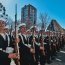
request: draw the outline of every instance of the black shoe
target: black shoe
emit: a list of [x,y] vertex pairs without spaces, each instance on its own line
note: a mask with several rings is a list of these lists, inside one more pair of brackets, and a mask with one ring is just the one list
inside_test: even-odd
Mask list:
[[47,61],[48,64],[51,64],[53,62],[51,61]]
[[56,57],[51,57],[51,60],[54,60],[55,58]]

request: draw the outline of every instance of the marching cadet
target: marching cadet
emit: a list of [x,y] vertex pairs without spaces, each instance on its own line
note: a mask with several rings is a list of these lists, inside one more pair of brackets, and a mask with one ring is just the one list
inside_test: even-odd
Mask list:
[[[10,65],[11,59],[12,57],[12,59],[15,58],[16,58],[16,54],[14,53],[10,53],[13,51],[10,51],[8,48],[7,50],[8,44],[6,40],[6,36],[4,32],[5,25],[5,21],[7,21],[3,18],[0,18],[0,65]],[[7,51],[9,50],[9,52]]]
[[62,35],[61,39],[62,37],[62,41],[60,42],[62,42],[61,46],[63,49],[64,45],[64,36]]
[[23,23],[19,25],[20,30],[19,37],[19,44],[20,56],[20,64],[23,65],[30,65],[30,45],[28,43],[26,31],[26,25],[27,24]]
[[49,65],[51,63],[50,56],[51,56],[50,49],[50,43],[49,36],[47,36],[46,38],[45,36],[44,42],[47,43],[46,46],[46,61]]
[[60,51],[60,37],[58,35],[58,51]]
[[53,42],[54,44],[53,40],[53,36],[52,35],[50,40],[51,46],[51,59],[52,61],[55,57],[54,56],[54,47]]
[[65,43],[64,36],[62,36],[62,37],[62,46],[63,48]]
[[[6,42],[8,43],[8,47],[6,49],[7,51],[6,52],[10,53],[10,51],[14,52],[14,46],[13,39],[11,35],[12,34],[8,34],[10,33],[9,29],[9,25],[6,25],[4,29],[4,32],[6,36]],[[13,59],[11,59],[10,65],[14,64],[15,65],[15,63]]]
[[36,32],[36,26],[32,26],[30,29],[31,31],[31,35],[29,39],[29,44],[31,44],[31,50],[30,48],[31,58],[31,62],[30,60],[31,64],[32,65],[38,65],[39,59],[39,55],[40,51],[39,53],[39,47],[38,38]]
[[8,24],[6,27],[5,25],[4,32],[5,33],[8,44],[8,47],[11,46],[14,48],[14,46],[13,42],[12,37],[9,33],[10,33],[9,28]]
[[55,35],[53,38],[53,43],[54,51],[53,49],[54,54],[53,52],[54,56],[56,56],[57,53],[56,52],[57,49],[56,48],[57,40]]
[[46,59],[46,57],[45,54],[46,56],[45,51],[45,45],[47,44],[44,43],[43,30],[40,30],[40,36],[39,40],[40,44],[40,65],[45,65]]
[[59,52],[59,38],[57,34],[56,38],[57,42],[56,43],[56,51]]
[[60,48],[61,50],[62,42],[61,34],[59,40]]

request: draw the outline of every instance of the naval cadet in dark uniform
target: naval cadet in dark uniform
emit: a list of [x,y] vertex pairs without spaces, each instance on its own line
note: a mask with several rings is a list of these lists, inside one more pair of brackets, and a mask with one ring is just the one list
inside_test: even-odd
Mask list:
[[27,24],[23,23],[19,25],[20,31],[19,35],[18,33],[19,37],[19,41],[20,39],[19,44],[20,56],[20,64],[23,65],[30,65],[30,45],[28,44],[28,40],[26,32],[26,25]]
[[11,36],[9,29],[10,31],[10,29],[9,25],[6,25],[4,31],[6,32],[4,32],[6,36],[7,44],[8,42],[8,47],[12,46],[10,47],[14,48],[13,38],[12,35]]
[[50,45],[49,36],[47,36],[46,38],[45,36],[44,42],[47,43],[46,48],[46,61],[49,65],[51,62],[50,58],[51,54],[50,49]]
[[45,49],[46,51],[45,46],[46,48],[46,43],[44,42],[43,31],[44,30],[40,30],[40,35],[39,39],[40,47],[40,65],[45,65],[46,59],[46,55],[45,57],[46,54]]
[[[9,29],[10,31],[10,29],[9,25],[6,25],[4,29],[4,32],[6,36],[6,42],[8,43],[8,47],[6,48],[6,52],[9,53],[14,53],[15,51],[15,47],[13,41],[13,39],[12,34],[11,36]],[[15,60],[13,59],[11,59],[10,65],[16,65]]]
[[35,26],[33,26],[30,28],[31,32],[31,36],[29,38],[29,44],[31,44],[31,51],[30,49],[31,57],[31,62],[30,60],[31,64],[32,65],[38,65],[39,59],[39,53],[40,53],[39,49],[40,47],[38,41],[38,36],[37,38],[38,35],[36,33],[37,27]]
[[8,53],[7,49],[8,45],[8,43],[6,41],[6,36],[4,32],[5,23],[5,19],[4,18],[0,18],[0,65],[10,65],[11,59],[12,58],[16,58],[16,54],[14,53]]

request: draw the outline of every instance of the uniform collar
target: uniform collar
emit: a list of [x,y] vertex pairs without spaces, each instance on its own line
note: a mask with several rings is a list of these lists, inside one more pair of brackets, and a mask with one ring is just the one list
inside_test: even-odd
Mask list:
[[6,38],[4,33],[0,33],[0,34],[4,39],[5,41]]

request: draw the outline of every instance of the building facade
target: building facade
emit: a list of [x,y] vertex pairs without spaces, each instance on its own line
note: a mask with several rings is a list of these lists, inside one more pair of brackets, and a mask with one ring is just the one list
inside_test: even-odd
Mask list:
[[22,8],[21,15],[21,21],[24,22],[30,26],[31,25],[36,24],[37,16],[37,9],[33,6],[29,4],[30,5],[26,5]]

